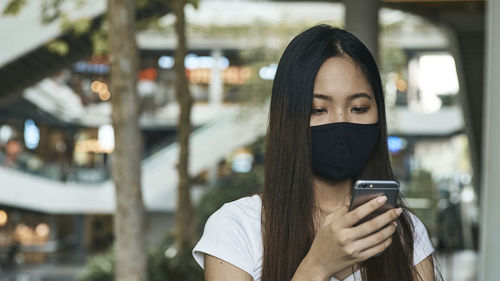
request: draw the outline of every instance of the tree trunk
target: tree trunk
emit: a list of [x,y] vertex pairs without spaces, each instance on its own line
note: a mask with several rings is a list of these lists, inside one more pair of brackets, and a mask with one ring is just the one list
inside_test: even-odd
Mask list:
[[187,1],[183,0],[173,0],[172,7],[173,11],[176,16],[175,27],[177,38],[177,47],[175,53],[175,61],[174,68],[176,75],[175,86],[176,96],[180,109],[178,125],[178,141],[180,149],[179,160],[177,168],[179,177],[177,208],[175,218],[175,229],[176,245],[179,250],[185,247],[194,240],[195,232],[194,213],[190,195],[190,178],[188,170],[189,164],[189,139],[191,128],[190,116],[193,100],[188,87],[188,82],[185,73],[184,61],[187,51],[186,43],[184,7]]
[[111,82],[112,116],[115,138],[115,149],[113,153],[112,165],[113,177],[116,189],[116,210],[114,219],[115,249],[116,264],[115,277],[117,281],[147,281],[147,266],[144,233],[144,206],[142,201],[140,164],[142,157],[142,141],[141,134],[138,124],[138,106],[139,102],[137,89],[138,51],[135,37],[134,0],[108,0],[108,19],[109,25],[108,40],[111,57]]

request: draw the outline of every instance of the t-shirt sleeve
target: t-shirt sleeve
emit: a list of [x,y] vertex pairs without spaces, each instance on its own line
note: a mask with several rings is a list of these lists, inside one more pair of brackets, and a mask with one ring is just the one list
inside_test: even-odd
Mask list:
[[414,254],[413,261],[415,266],[428,256],[434,251],[434,247],[433,247],[428,235],[427,231],[424,225],[420,219],[415,215],[409,211],[410,216],[412,219],[414,227]]
[[204,269],[204,255],[208,254],[223,260],[243,270],[253,276],[253,271],[254,267],[253,260],[253,256],[250,248],[249,234],[241,220],[232,213],[227,211],[224,206],[209,217],[206,223],[202,237],[194,248],[192,252],[194,258],[199,265]]

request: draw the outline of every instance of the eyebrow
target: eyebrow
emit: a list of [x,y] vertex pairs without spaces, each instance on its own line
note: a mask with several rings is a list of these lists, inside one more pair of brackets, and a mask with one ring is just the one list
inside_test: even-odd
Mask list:
[[[372,99],[372,98],[369,94],[365,93],[361,92],[363,93],[357,93],[350,95],[347,99],[351,101],[358,98],[363,98]],[[315,98],[331,101],[334,99],[331,96],[317,93],[313,93],[313,98]]]
[[348,97],[348,100],[353,100],[359,98],[366,98],[371,100],[372,98],[371,96],[366,93],[356,93]]
[[322,94],[318,94],[314,93],[313,96],[313,98],[316,98],[326,100],[331,101],[334,99],[330,96]]

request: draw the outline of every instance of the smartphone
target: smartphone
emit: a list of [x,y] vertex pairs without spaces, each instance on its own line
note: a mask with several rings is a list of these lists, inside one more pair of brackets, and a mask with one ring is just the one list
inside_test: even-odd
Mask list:
[[385,212],[386,211],[395,207],[400,187],[399,183],[396,181],[389,181],[367,180],[357,180],[352,189],[350,206],[349,211],[353,210],[367,202],[379,196],[384,195],[388,198],[385,204],[358,222],[356,225],[362,224],[362,223],[371,219]]

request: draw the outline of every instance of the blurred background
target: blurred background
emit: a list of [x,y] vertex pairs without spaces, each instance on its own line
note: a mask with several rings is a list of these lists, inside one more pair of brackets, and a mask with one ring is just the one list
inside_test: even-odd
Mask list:
[[[169,6],[153,0],[137,0],[135,4],[136,38],[139,62],[137,80],[138,126],[142,140],[141,183],[149,280],[202,280],[202,273],[188,252],[179,250],[174,232],[180,205],[190,207],[195,219],[188,221],[199,238],[207,217],[224,203],[261,190],[268,102],[279,57],[290,40],[300,32],[317,23],[326,23],[347,29],[360,37],[377,57],[386,96],[389,136],[388,142],[393,167],[409,206],[424,221],[438,254],[439,266],[445,280],[487,280],[497,270],[498,258],[492,252],[500,250],[497,244],[488,244],[499,232],[486,227],[494,218],[486,190],[494,190],[492,177],[500,167],[498,159],[500,152],[493,144],[500,142],[496,129],[500,114],[487,108],[498,108],[500,102],[494,93],[500,60],[496,56],[496,64],[488,64],[495,57],[492,45],[500,48],[500,29],[487,24],[487,18],[500,17],[499,5],[480,0],[285,1],[219,0],[201,0],[184,3],[186,47],[183,68],[192,100],[190,122],[180,120],[181,105],[176,93],[175,52],[179,45],[175,14]],[[110,63],[112,54],[108,47],[107,3],[101,0],[0,1],[0,195],[0,280],[113,280],[114,268],[113,242],[115,238],[113,222],[117,201],[112,176],[115,141],[111,112],[114,93],[111,89]],[[183,202],[178,195],[179,132],[183,128],[189,131],[188,198]],[[487,207],[491,216],[480,215]],[[490,250],[480,251],[482,242]]]

